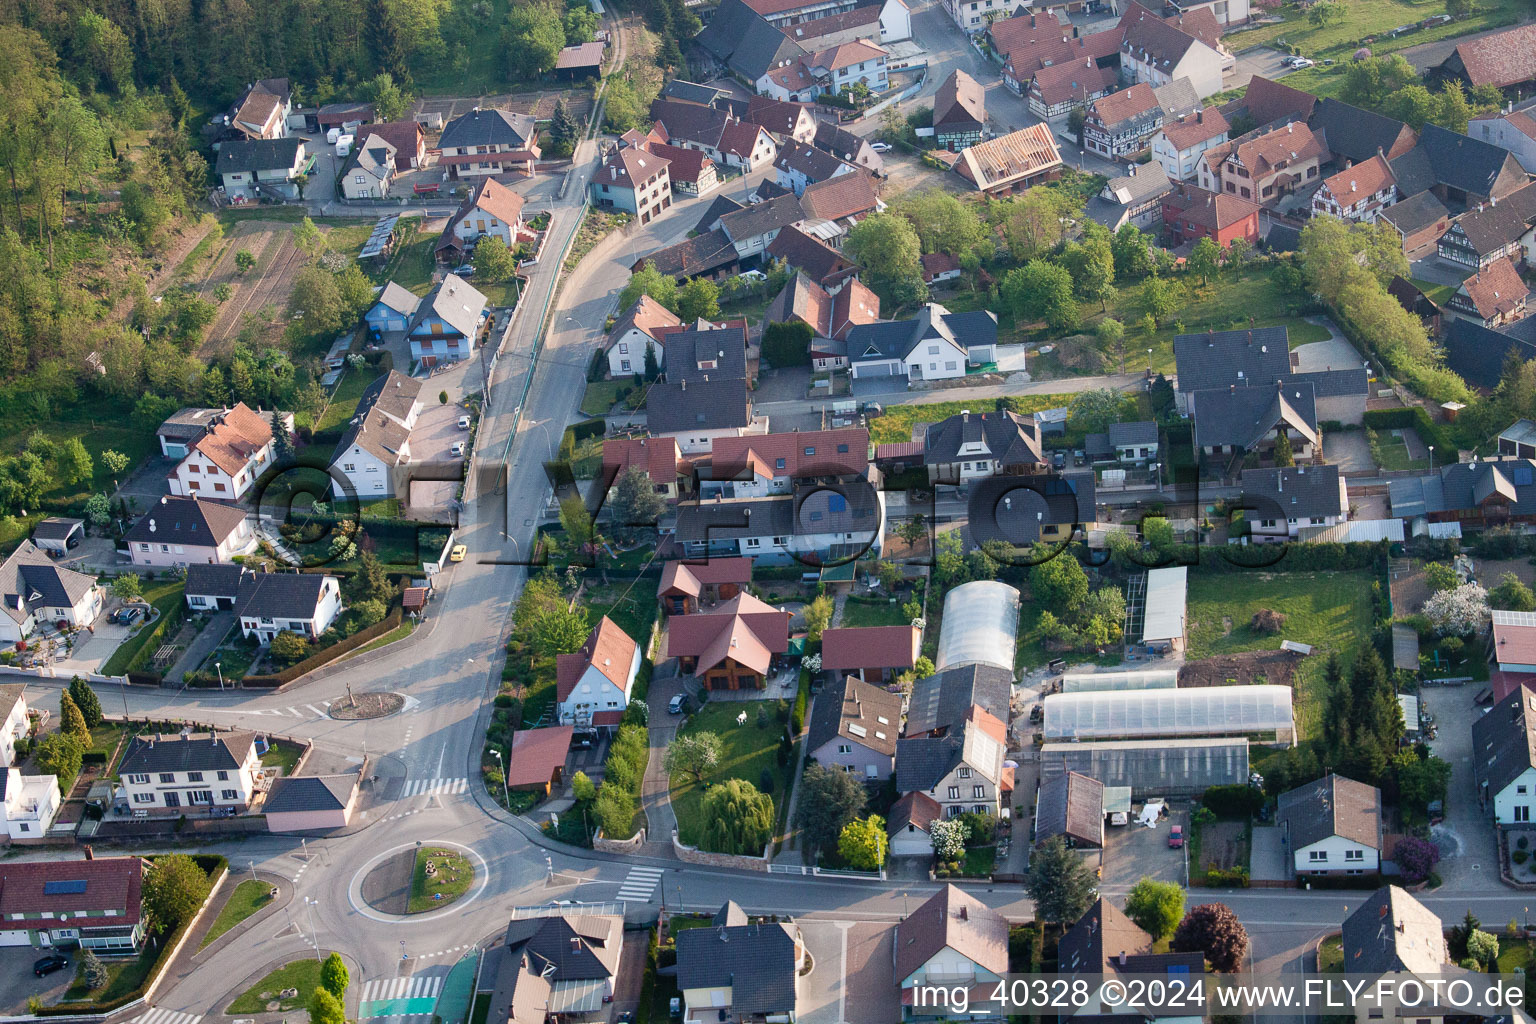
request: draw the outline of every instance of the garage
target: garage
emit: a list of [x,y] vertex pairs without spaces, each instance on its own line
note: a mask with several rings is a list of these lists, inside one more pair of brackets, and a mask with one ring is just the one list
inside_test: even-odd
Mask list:
[[342,828],[348,824],[355,805],[360,776],[356,774],[281,778],[274,781],[263,808],[270,833]]
[[0,930],[0,946],[13,946],[30,945],[29,932],[24,929],[19,930]]

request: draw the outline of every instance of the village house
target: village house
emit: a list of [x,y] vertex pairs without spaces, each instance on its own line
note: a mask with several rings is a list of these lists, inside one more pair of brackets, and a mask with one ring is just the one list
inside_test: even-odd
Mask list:
[[1162,223],[1163,200],[1175,187],[1158,163],[1139,164],[1130,163],[1127,175],[1110,178],[1098,195],[1089,200],[1085,208],[1086,215],[1113,233],[1128,224],[1156,235]]
[[949,253],[941,252],[937,253],[923,254],[920,260],[925,284],[934,287],[947,284],[960,279],[964,271],[958,259]]
[[[992,22],[982,35],[1002,62],[1002,77],[1004,85],[1016,94],[1027,95],[1034,76],[1044,69],[1066,65],[1079,66],[1090,72],[1092,81],[1103,80],[1097,71],[1109,71],[1109,79],[1104,86],[1104,92],[1111,91],[1118,82],[1119,52],[1127,13],[1116,26],[1090,34],[1078,34],[1072,30],[1064,30],[1053,15],[1041,13],[1026,13]],[[1086,61],[1093,61],[1093,69],[1087,69]],[[1073,105],[1084,105],[1089,96]]]
[[489,953],[480,977],[489,988],[489,1019],[499,1024],[543,1024],[554,1015],[546,1012],[547,1007],[561,1007],[560,1016],[568,1020],[589,1020],[606,1011],[615,995],[625,943],[623,915],[591,912],[591,908],[568,909],[557,905],[532,912],[519,912],[508,924],[501,943]]
[[930,425],[925,436],[923,462],[927,466],[929,483],[960,486],[991,475],[1017,475],[1043,470],[1046,464],[1038,427],[1032,419],[1009,412],[966,413],[962,412]]
[[894,927],[895,979],[901,994],[902,1021],[929,1019],[953,1019],[954,1015],[943,1006],[925,1005],[918,992],[928,986],[964,986],[968,991],[968,1011],[978,1019],[997,1019],[1006,1016],[1007,1004],[992,998],[1009,969],[1008,942],[1009,920],[953,884],[946,884]]
[[[840,252],[794,225],[789,225],[780,230],[768,247],[766,255],[772,260],[780,260],[832,296],[838,295],[852,282],[856,281],[860,268]],[[878,320],[878,300],[870,291],[866,296],[875,300],[871,308],[868,301],[854,302],[850,297],[849,318],[861,316],[857,310],[873,308],[876,316],[855,320],[860,323]]]
[[1525,459],[1437,465],[1435,475],[1393,479],[1390,484],[1390,506],[1393,517],[1405,519],[1413,537],[1425,531],[1426,523],[1459,522],[1468,532],[1496,525],[1521,524],[1536,521],[1536,463]]
[[912,738],[909,723],[908,736],[898,743],[896,757],[896,784],[898,793],[923,792],[940,804],[945,817],[955,817],[968,812],[997,815],[1013,789],[1014,769],[1005,766],[1006,728],[1000,720],[978,706],[971,706],[959,728],[944,735]]
[[1331,773],[1325,778],[1280,794],[1275,819],[1288,841],[1295,873],[1299,876],[1375,873],[1380,870],[1382,843],[1382,805],[1380,791],[1375,787]]
[[681,495],[681,482],[686,476],[681,454],[675,438],[640,437],[607,439],[603,442],[602,465],[603,479],[609,482],[608,498],[610,502],[618,480],[630,469],[638,469],[645,474],[654,492],[670,502],[675,502]]
[[338,578],[333,576],[310,573],[251,573],[242,577],[236,591],[234,609],[243,636],[266,645],[280,632],[290,632],[310,641],[317,640],[331,625],[342,608]]
[[257,538],[244,509],[194,497],[162,497],[160,502],[150,508],[124,535],[134,565],[162,567],[231,561],[235,555],[248,553],[255,547]]
[[249,85],[232,105],[222,119],[221,129],[214,140],[214,150],[220,149],[225,139],[277,139],[287,136],[287,119],[292,112],[292,99],[288,78],[271,78],[259,80]]
[[642,653],[639,645],[605,614],[592,630],[582,647],[577,652],[557,655],[556,662],[558,718],[560,723],[585,727],[616,729],[620,718],[629,703],[631,689],[640,665]]
[[1241,475],[1242,497],[1249,538],[1255,543],[1297,540],[1300,531],[1310,528],[1335,526],[1348,520],[1350,505],[1346,479],[1335,465],[1297,465],[1286,467],[1244,469]]
[[796,431],[717,439],[713,447],[710,467],[698,480],[701,498],[723,497],[728,498],[763,497],[791,493],[798,484],[821,480],[865,478],[868,468],[869,434],[864,427],[809,431]]
[[1154,953],[1154,938],[1105,897],[1100,896],[1062,936],[1057,948],[1058,974],[1071,978],[1081,975],[1100,976],[1089,982],[1089,1001],[1069,1018],[1078,1024],[1110,1024],[1120,1016],[1119,1007],[1106,1004],[1101,998],[1103,989],[1092,987],[1103,979],[1119,976],[1199,976],[1205,969],[1204,957],[1200,952]]
[[816,698],[808,724],[806,755],[822,766],[839,768],[862,779],[871,780],[889,779],[894,769],[894,759],[901,721],[901,694],[837,673]]
[[[1472,760],[1478,800],[1483,810],[1496,825],[1503,827],[1529,824],[1532,819],[1532,805],[1536,803],[1536,720],[1536,694],[1529,686],[1517,684],[1472,723]],[[1527,666],[1536,663],[1536,642],[1529,627],[1508,621],[1509,612],[1502,624],[1496,617],[1494,641],[1514,649],[1512,653],[1499,652],[1500,661],[1507,658],[1511,669],[1525,674],[1531,671]]]
[[533,245],[537,236],[523,220],[524,197],[493,178],[485,177],[473,181],[468,194],[445,226],[433,253],[439,263],[455,265],[469,257],[476,244],[485,237],[498,237],[511,251],[523,244]]
[[[1392,884],[1379,889],[1342,921],[1340,951],[1349,973],[1377,979],[1401,976],[1403,980],[1451,976],[1463,971],[1450,958],[1442,920],[1406,891]],[[1427,1024],[1439,1024],[1447,1019],[1457,1019],[1461,1015],[1436,1004],[1442,1000],[1431,999],[1403,1005],[1397,997],[1398,990],[1389,985],[1379,989],[1383,998],[1369,1000],[1380,1005],[1367,1006],[1362,999],[1352,1015],[1361,1024],[1373,1019],[1404,1019],[1412,1017]]]
[[1306,401],[1296,398],[1290,385],[1308,385],[1313,395],[1318,420],[1352,424],[1361,423],[1368,388],[1366,370],[1357,366],[1330,368],[1322,371],[1296,372],[1293,365],[1286,326],[1177,335],[1174,342],[1178,382],[1176,397],[1178,409],[1200,418],[1198,403],[1207,393],[1258,388],[1272,394],[1277,384],[1285,384],[1287,401]]
[[396,160],[397,151],[393,144],[378,136],[367,135],[361,137],[361,142],[352,149],[342,167],[340,178],[340,186],[343,198],[351,200],[380,200],[388,198],[397,172]]
[[810,184],[829,181],[838,176],[859,174],[859,167],[832,154],[809,145],[790,143],[782,147],[774,164],[777,184],[783,188],[792,190],[795,196],[800,196]]
[[1509,258],[1531,262],[1536,255],[1536,181],[1499,199],[1481,202],[1454,219],[1437,243],[1436,253],[1439,258],[1464,267],[1484,268],[1502,259]]
[[405,332],[422,299],[391,280],[380,289],[374,305],[363,315],[373,339],[380,340],[385,332]]
[[795,28],[799,26],[812,29],[829,20],[834,21],[858,11],[872,9],[876,16],[878,39],[883,42],[904,40],[910,36],[910,17],[908,9],[902,0],[884,0],[878,3],[867,3],[862,0],[746,0],[746,5],[782,31],[798,38]]
[[407,492],[406,480],[398,477],[411,460],[409,438],[421,408],[422,381],[391,370],[389,374],[379,377],[365,389],[346,431],[333,453],[330,464],[334,492],[338,498],[353,497],[370,498],[393,497]]
[[281,137],[269,139],[231,139],[220,146],[215,169],[220,178],[225,196],[232,200],[255,201],[263,196],[284,202],[300,198],[300,187],[295,179],[307,173],[314,159],[306,150],[305,140],[298,137]]
[[952,152],[957,152],[982,141],[986,120],[984,89],[978,82],[964,71],[956,69],[941,84],[933,99],[933,126],[937,145]]
[[1451,221],[1450,211],[1433,192],[1426,190],[1384,208],[1377,213],[1377,222],[1388,226],[1400,240],[1405,256],[1412,262],[1434,254],[1440,239],[1448,231]]
[[26,739],[31,730],[31,722],[28,712],[28,705],[24,695],[25,683],[0,683],[0,768],[17,765],[16,742]]
[[1178,79],[1155,88],[1145,83],[1137,83],[1124,90],[1104,96],[1089,105],[1083,128],[1083,143],[1086,148],[1110,159],[1120,159],[1144,152],[1166,121],[1194,113],[1200,109],[1200,100],[1188,80]]
[[[19,767],[13,766],[0,768],[0,833],[12,843],[31,843],[45,840],[62,803],[57,775],[23,775]],[[4,932],[0,930],[0,945],[5,945]]]
[[[228,409],[195,411],[208,414],[199,417],[202,435],[183,443],[185,454],[168,476],[170,494],[178,496],[205,497],[221,500],[240,501],[274,461],[276,445],[271,420],[273,414],[253,410],[241,402]],[[278,414],[284,430],[293,431],[293,414]]]
[[1526,172],[1536,174],[1536,119],[1530,106],[1520,110],[1508,109],[1507,111],[1469,119],[1467,134],[1472,137],[1509,151],[1515,157]]
[[[844,368],[848,365],[846,339],[849,331],[856,325],[879,322],[880,306],[878,297],[854,277],[832,295],[798,268],[768,307],[763,317],[767,324],[797,322],[808,324],[814,332],[810,347],[813,369],[819,372]],[[775,246],[789,234],[784,231],[776,241]]]
[[1257,203],[1234,195],[1210,191],[1187,182],[1178,182],[1161,199],[1164,234],[1174,247],[1192,246],[1201,238],[1210,237],[1225,249],[1239,238],[1254,246],[1259,240],[1260,208]]
[[253,731],[138,736],[131,739],[118,767],[120,785],[113,802],[153,814],[199,809],[232,808],[241,813],[249,810],[258,793],[257,775],[260,763]]
[[532,115],[514,113],[500,108],[477,108],[446,123],[438,142],[440,153],[438,165],[447,169],[451,179],[470,178],[516,173],[530,177],[541,154],[538,144],[538,127]]
[[751,556],[763,565],[824,565],[864,556],[878,557],[882,548],[885,522],[885,495],[864,480],[847,483],[826,483],[798,488],[791,494],[760,498],[717,499],[679,505],[674,538],[689,558]]
[[1522,25],[1504,31],[1491,33],[1460,42],[1446,59],[1430,70],[1432,76],[1441,80],[1457,79],[1468,89],[1490,86],[1502,90],[1531,91],[1525,86],[1536,82],[1536,26]]
[[822,655],[822,671],[835,677],[848,676],[870,684],[894,682],[899,675],[912,669],[920,653],[923,631],[916,625],[829,628],[823,632]]
[[1199,158],[1205,152],[1228,141],[1230,124],[1219,108],[1203,109],[1171,119],[1166,119],[1162,129],[1154,135],[1151,141],[1151,153],[1170,179],[1182,181],[1194,181],[1198,175]]
[[681,671],[694,676],[706,690],[762,690],[766,684],[766,678],[776,670],[789,645],[788,614],[743,591],[715,606],[691,614],[675,615],[668,621],[668,654],[678,658]]
[[953,314],[941,304],[928,301],[910,319],[855,325],[847,334],[847,349],[853,378],[903,377],[910,381],[963,378],[969,366],[993,361],[996,355],[997,325],[995,314],[985,310]]
[[751,921],[735,902],[726,902],[715,915],[709,926],[679,931],[676,938],[677,983],[682,995],[681,1024],[701,1024],[718,1020],[763,1021],[796,1021],[799,1010],[798,996],[803,965],[807,956],[799,927],[791,921]]
[[590,186],[594,206],[633,214],[643,225],[672,205],[672,190],[668,170],[670,161],[647,150],[636,147],[620,147],[614,149],[597,169]]
[[1117,68],[1101,64],[1090,55],[1038,69],[1028,83],[1026,91],[1031,112],[1042,118],[1053,120],[1068,116],[1075,109],[1085,107],[1114,91],[1119,82]]
[[668,144],[705,153],[718,165],[749,172],[773,161],[779,148],[770,132],[755,122],[743,120],[723,110],[678,100],[658,99],[652,102],[649,114],[652,121],[663,124],[668,138]]
[[1383,210],[1395,203],[1397,191],[1395,178],[1386,159],[1379,155],[1358,164],[1351,164],[1347,161],[1344,169],[1324,179],[1317,191],[1313,194],[1311,207],[1313,215],[1330,215],[1352,223],[1374,223]]
[[960,176],[973,184],[977,190],[990,195],[1002,195],[1021,192],[1034,185],[1059,178],[1063,163],[1048,125],[1038,124],[966,148],[959,153],[954,169]]
[[674,194],[690,197],[703,196],[719,186],[719,177],[714,161],[701,151],[653,142],[646,147],[656,158],[668,161],[667,176]]
[[142,906],[142,884],[146,862],[138,857],[92,857],[81,860],[8,861],[0,871],[0,918],[7,926],[0,930],[0,945],[45,948],[77,946],[105,958],[134,956],[142,950],[151,923]]
[[1331,158],[1325,136],[1303,124],[1292,123],[1273,131],[1222,144],[1207,151],[1198,165],[1199,188],[1250,200],[1262,206],[1275,206],[1285,197],[1308,186],[1319,176],[1321,166]]
[[942,819],[942,807],[925,793],[915,792],[903,795],[894,803],[887,818],[888,853],[890,857],[920,857],[928,860],[932,859],[932,839],[930,828],[933,822]]
[[751,580],[752,562],[751,558],[711,558],[697,561],[669,561],[665,563],[658,585],[658,599],[664,613],[670,616],[696,613],[702,606],[729,600],[738,595]]
[[425,132],[420,122],[412,120],[371,123],[362,125],[356,133],[357,138],[365,139],[371,136],[381,139],[394,147],[396,167],[401,171],[416,169],[424,165],[427,154]]
[[1127,84],[1143,83],[1156,88],[1185,78],[1200,99],[1222,92],[1223,71],[1235,65],[1235,59],[1220,43],[1221,27],[1209,10],[1197,10],[1165,20],[1138,4],[1132,3],[1127,17],[1123,18],[1124,34],[1119,48],[1121,80]]
[[[756,95],[747,99],[745,121],[757,124],[771,133],[779,143],[790,142],[812,143],[824,126],[835,131],[841,130],[836,125],[818,120],[812,113],[810,104],[788,101],[781,101],[770,96]],[[725,100],[710,103],[725,109],[735,109],[723,106]]]
[[1036,847],[1060,835],[1073,848],[1102,848],[1104,844],[1105,788],[1101,782],[1074,771],[1068,771],[1042,783],[1037,794],[1034,840]]
[[627,377],[646,372],[653,365],[656,370],[660,369],[662,358],[661,340],[670,329],[684,329],[680,318],[650,296],[642,294],[619,318],[608,332],[606,344],[610,376],[614,378]]
[[1081,531],[1092,530],[1097,520],[1095,473],[1089,470],[1080,472],[1043,472],[1032,475],[997,475],[977,479],[973,485],[970,525],[973,541],[983,545],[990,541],[1001,541],[1009,545],[1029,545],[1037,542],[1064,543]]
[[1512,261],[1506,257],[1480,268],[1464,281],[1445,303],[1449,309],[1486,327],[1495,328],[1522,319],[1529,313],[1528,305],[1530,291]]
[[[884,159],[874,149],[870,140],[856,134],[832,122],[817,120],[810,141],[816,148],[833,155],[846,162],[863,168],[873,174],[883,173]],[[804,113],[804,107],[799,110]]]
[[407,327],[411,359],[426,368],[469,358],[480,340],[486,325],[486,297],[467,282],[455,274],[449,272],[419,303]]

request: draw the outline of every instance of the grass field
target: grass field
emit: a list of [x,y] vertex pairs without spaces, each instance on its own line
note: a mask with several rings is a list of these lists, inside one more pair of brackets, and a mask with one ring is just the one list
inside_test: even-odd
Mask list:
[[[1319,715],[1322,703],[1323,668],[1330,653],[1338,653],[1347,667],[1359,646],[1369,641],[1372,605],[1371,594],[1372,575],[1367,571],[1319,572],[1268,572],[1255,570],[1238,572],[1190,572],[1187,609],[1189,661],[1194,661],[1216,655],[1278,649],[1283,638],[1313,645],[1313,653],[1298,665],[1295,684],[1295,711],[1299,740],[1316,738],[1321,725]],[[1266,608],[1287,616],[1280,634],[1270,635],[1254,632],[1249,625],[1255,612]]]
[[[936,422],[966,410],[977,411],[991,411],[992,400],[955,400],[957,401],[887,405],[881,415],[870,422],[871,441],[875,444],[906,442],[911,440],[912,427],[919,422]],[[1011,409],[1023,414],[1070,404],[1072,396],[1068,394],[1014,396],[1009,399]]]
[[62,1002],[76,1002],[88,1000],[100,1003],[124,997],[144,984],[164,947],[160,945],[146,949],[135,958],[121,961],[113,960],[105,961],[109,980],[103,988],[92,990],[87,988],[79,973],[78,963],[75,979],[62,998]]
[[282,740],[272,740],[266,753],[261,758],[262,767],[275,767],[281,769],[281,774],[286,777],[293,773],[297,765],[302,749],[296,744]]
[[882,626],[896,626],[907,625],[909,621],[902,612],[902,602],[892,603],[884,600],[858,599],[850,599],[845,603],[839,628]]
[[19,455],[33,431],[39,431],[57,445],[78,437],[93,459],[93,473],[89,479],[71,485],[57,479],[41,496],[47,502],[82,502],[94,492],[110,493],[116,489],[113,477],[102,463],[100,456],[104,450],[115,450],[127,456],[132,469],[159,452],[153,431],[140,431],[128,425],[122,411],[96,404],[56,411],[47,421],[32,421],[20,416],[9,420],[0,436],[0,455]]
[[641,577],[630,585],[631,581],[616,582],[607,586],[589,586],[583,596],[583,603],[589,608],[594,626],[605,615],[612,619],[626,634],[644,644],[649,637],[657,612],[656,585],[653,577]]
[[[426,847],[418,850],[407,911],[408,914],[424,913],[445,907],[460,898],[473,884],[475,873],[472,863],[466,855],[447,848]],[[428,874],[429,864],[434,868],[434,873]]]
[[[148,640],[151,632],[148,623],[141,623],[136,633],[124,641],[104,664],[101,671],[108,675],[121,675],[126,671],[129,663]],[[184,582],[179,581],[149,583],[144,589],[142,599],[149,601],[163,616],[173,612],[183,599]]]
[[[318,959],[309,958],[293,961],[271,972],[231,1002],[224,1012],[231,1015],[266,1013],[268,1001],[278,1001],[278,1009],[286,1011],[304,1007],[313,991],[319,984],[321,963]],[[278,1000],[278,993],[288,988],[297,989],[297,995],[288,999]]]
[[589,417],[602,416],[629,390],[633,387],[633,381],[604,380],[587,383],[580,408],[583,414]]
[[1318,949],[1318,969],[1320,973],[1341,973],[1343,969],[1343,961],[1342,940],[1340,935],[1333,935],[1324,939]]
[[[755,706],[732,701],[708,703],[693,716],[680,732],[685,734],[709,731],[719,736],[722,749],[719,767],[704,780],[714,784],[732,778],[741,778],[757,786],[762,772],[768,770],[774,779],[774,798],[776,810],[786,794],[786,771],[778,766],[776,752],[784,727],[772,715],[766,728],[757,727]],[[672,780],[671,802],[678,821],[679,836],[685,844],[697,846],[704,833],[700,807],[703,789],[689,778],[675,776]],[[738,725],[735,718],[744,710],[748,712],[746,725]]]
[[1393,38],[1385,35],[1396,27],[1417,22],[1444,12],[1444,5],[1436,0],[1351,0],[1341,6],[1345,15],[1340,21],[1323,26],[1312,26],[1305,10],[1291,6],[1281,8],[1285,22],[1228,34],[1222,42],[1233,54],[1252,46],[1288,43],[1299,47],[1304,56],[1348,56],[1365,37],[1376,36],[1370,47],[1376,56],[1421,44],[1480,31],[1518,18],[1522,6],[1519,0],[1487,0],[1467,19],[1412,32]]
[[378,376],[373,367],[365,365],[361,368],[346,368],[319,420],[310,424],[316,434],[334,433],[339,437],[343,426],[354,414],[363,392]]
[[1379,432],[1378,436],[1377,451],[1379,455],[1379,468],[1390,471],[1428,469],[1428,459],[1412,459],[1403,440],[1389,432]]
[[237,885],[202,941],[200,948],[205,947],[255,913],[270,901],[271,884],[248,879]]

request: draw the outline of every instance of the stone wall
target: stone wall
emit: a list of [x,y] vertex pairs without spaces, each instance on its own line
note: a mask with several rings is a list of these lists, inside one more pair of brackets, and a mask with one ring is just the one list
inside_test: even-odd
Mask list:
[[640,828],[634,837],[624,840],[613,840],[605,837],[600,828],[594,835],[592,849],[614,854],[632,854],[637,852],[646,840],[646,828]]
[[754,871],[768,873],[768,860],[764,857],[756,857],[706,852],[681,843],[675,830],[672,834],[672,844],[677,857],[686,863],[704,866]]

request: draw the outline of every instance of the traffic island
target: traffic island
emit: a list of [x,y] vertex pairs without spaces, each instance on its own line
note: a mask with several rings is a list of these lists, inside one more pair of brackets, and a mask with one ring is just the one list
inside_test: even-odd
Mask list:
[[430,912],[448,906],[460,898],[470,889],[475,877],[474,867],[468,856],[450,848],[427,845],[417,851],[406,914],[416,914]]
[[404,707],[405,699],[402,695],[389,692],[372,692],[354,695],[352,699],[342,698],[332,703],[328,710],[329,715],[333,720],[351,721],[381,718],[397,713]]
[[249,988],[228,1005],[225,1011],[226,1015],[241,1015],[295,1010],[305,1007],[311,995],[320,982],[321,961],[312,957],[290,962],[272,971]]

